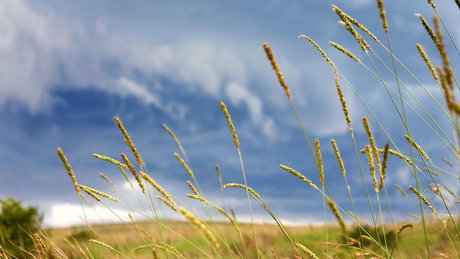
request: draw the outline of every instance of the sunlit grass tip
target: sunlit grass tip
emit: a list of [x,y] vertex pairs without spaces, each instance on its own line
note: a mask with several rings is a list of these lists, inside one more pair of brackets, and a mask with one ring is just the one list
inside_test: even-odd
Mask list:
[[169,250],[181,258],[185,259],[186,257],[180,252],[175,248],[172,246],[162,242],[160,243],[165,246],[165,248]]
[[89,239],[89,242],[100,245],[101,246],[105,247],[111,250],[116,251],[116,249],[115,249],[111,246],[101,241],[96,240],[92,239]]
[[235,187],[245,189],[250,192],[253,196],[258,198],[261,199],[262,199],[260,195],[255,191],[251,188],[242,184],[234,183],[228,183],[223,186],[225,188],[231,187]]
[[386,176],[386,171],[388,162],[389,148],[390,145],[388,141],[385,145],[383,154],[382,167],[382,171],[380,177],[380,181],[379,188],[381,191],[384,187],[384,183]]
[[336,206],[336,205],[333,200],[329,199],[328,198],[327,202],[329,206],[336,218],[339,223],[340,226],[343,234],[346,236],[348,235],[348,232],[346,226],[340,213]]
[[341,19],[344,23],[347,20],[351,22],[352,24],[356,26],[378,43],[380,43],[380,42],[375,35],[374,35],[365,27],[355,19],[351,17],[347,14],[342,11],[341,9],[334,5],[332,5],[333,7],[333,9],[332,9]]
[[196,217],[192,214],[183,208],[181,207],[177,209],[179,210],[179,212],[193,224],[197,227],[201,229],[204,233],[206,237],[211,243],[214,247],[215,249],[219,249],[220,248],[220,244],[217,241],[213,233]]
[[335,64],[332,61],[326,54],[324,50],[315,42],[309,37],[305,35],[300,35],[299,38],[303,38],[308,40],[322,55],[326,60],[328,62],[335,68],[336,68]]
[[111,184],[113,188],[117,191],[118,191],[118,189],[115,185],[107,176],[102,173],[100,173],[100,176],[110,184]]
[[119,161],[106,156],[104,156],[97,154],[93,154],[94,157],[111,163],[116,164],[114,165],[120,166],[125,169],[128,169],[128,166],[127,165],[122,163]]
[[172,131],[166,124],[163,124],[163,126],[175,141],[183,154],[185,153],[185,152],[180,142]]
[[156,198],[164,203],[173,210],[177,212],[178,212],[178,210],[176,206],[175,205],[171,203],[167,200],[162,197],[157,195]]
[[377,0],[377,5],[379,9],[379,13],[380,17],[382,20],[382,25],[385,30],[386,33],[388,33],[388,25],[387,21],[386,12],[384,8],[383,0]]
[[367,159],[369,165],[369,169],[372,177],[374,189],[377,194],[378,194],[379,190],[376,178],[376,173],[373,156],[372,155],[371,149],[369,145],[366,145],[366,149]]
[[175,203],[166,191],[158,184],[147,174],[143,172],[140,172],[143,179],[147,181],[149,183],[159,192],[171,203],[175,206],[177,205]]
[[417,149],[418,152],[423,156],[430,162],[431,162],[431,160],[426,153],[415,141],[411,136],[405,135],[406,140]]
[[335,48],[349,57],[354,60],[360,63],[361,63],[361,60],[358,58],[353,54],[349,51],[338,44],[334,42],[330,41],[329,43]]
[[188,184],[193,193],[198,196],[200,195],[196,188],[194,186],[191,181],[187,181]]
[[49,258],[48,253],[48,249],[46,245],[42,239],[39,234],[35,233],[34,235],[33,233],[33,238],[40,254],[41,256],[40,258],[48,259]]
[[218,165],[216,163],[215,168],[218,176],[221,192],[223,189],[223,185],[221,175],[220,169]]
[[436,46],[438,46],[438,40],[433,30],[424,17],[420,14],[416,13],[415,16],[419,17],[422,23],[422,24],[429,35]]
[[139,166],[145,165],[130,136],[123,125],[119,118],[115,117],[114,118],[114,119],[118,127],[121,131],[124,136],[127,143],[133,153],[135,157],[137,162],[138,162]]
[[291,96],[289,92],[289,87],[286,85],[285,80],[281,72],[273,54],[270,47],[267,43],[264,43],[263,46],[268,59],[271,63],[272,67],[275,71],[277,75],[279,81],[285,92],[286,96],[290,99],[291,99]]
[[70,176],[73,183],[78,194],[79,192],[80,194],[80,189],[79,189],[77,181],[72,168],[60,147],[58,147],[57,150],[57,152],[69,175]]
[[311,257],[315,259],[319,259],[319,257],[315,255],[312,251],[303,245],[299,243],[295,243],[295,246],[307,254]]
[[142,190],[142,191],[145,195],[145,188],[140,178],[138,173],[131,162],[130,161],[126,155],[122,152],[121,153],[122,158],[135,178],[139,185]]
[[[80,188],[93,197],[90,193],[97,194],[101,196],[109,199],[116,202],[119,200],[110,195],[103,192],[89,187],[84,185],[79,184],[79,188]],[[98,201],[100,201],[99,199]]]
[[324,169],[322,157],[320,145],[319,139],[317,137],[315,140],[315,147],[317,160],[319,173],[320,179],[321,184],[323,185],[325,184]]
[[428,67],[435,80],[438,81],[439,79],[439,78],[434,67],[425,51],[421,45],[417,43],[416,45],[417,49],[419,52],[423,60],[424,60]]
[[437,216],[438,213],[437,212],[428,201],[418,190],[411,186],[410,185],[409,190],[412,192],[430,208]]
[[346,172],[343,161],[340,154],[335,140],[333,139],[331,139],[331,141],[333,148],[334,151],[338,162],[342,173],[345,177],[346,173]]
[[318,190],[319,190],[317,186],[310,180],[300,173],[293,169],[284,165],[280,164],[280,168],[290,173],[296,177],[302,180],[314,188]]
[[232,134],[236,148],[239,149],[239,141],[237,133],[230,115],[226,106],[224,102],[222,101],[221,100],[220,105],[222,110],[227,120],[229,126],[232,133]]
[[363,116],[363,119],[362,119],[365,130],[369,140],[372,153],[378,166],[378,172],[380,173],[382,172],[382,168],[380,162],[380,158],[377,146],[371,129],[370,124],[366,116]]
[[178,160],[181,164],[186,170],[189,174],[191,178],[194,178],[194,175],[192,171],[185,161],[181,158],[179,154],[175,153],[174,154],[174,155]]
[[354,131],[353,130],[353,128],[351,126],[351,119],[349,113],[348,107],[345,99],[343,93],[342,88],[338,80],[338,76],[336,71],[335,79],[336,87],[339,97],[342,107],[343,112],[345,116],[346,121],[349,127],[350,132]]

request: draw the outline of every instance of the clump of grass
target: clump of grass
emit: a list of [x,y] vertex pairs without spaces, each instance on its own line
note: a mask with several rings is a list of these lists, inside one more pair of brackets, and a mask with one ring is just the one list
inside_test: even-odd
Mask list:
[[[298,230],[293,227],[286,227],[257,192],[248,186],[238,137],[234,123],[224,102],[220,101],[220,107],[229,127],[240,161],[244,183],[222,183],[222,177],[219,167],[215,167],[224,204],[224,191],[230,187],[240,188],[247,193],[249,212],[251,216],[251,223],[238,222],[234,209],[230,206],[231,216],[226,209],[210,202],[209,196],[201,190],[181,142],[169,127],[163,126],[176,143],[184,157],[173,153],[195,183],[186,181],[192,193],[186,196],[200,202],[207,214],[207,218],[199,216],[194,208],[189,208],[171,193],[164,189],[148,175],[145,165],[133,141],[119,118],[113,118],[138,164],[133,165],[126,154],[121,153],[123,162],[101,155],[94,154],[95,158],[109,162],[117,166],[137,193],[124,169],[129,169],[138,184],[150,211],[136,209],[105,193],[77,183],[75,174],[62,150],[58,147],[57,152],[79,195],[84,197],[81,190],[109,208],[99,196],[113,200],[131,210],[135,214],[144,218],[146,222],[137,222],[131,214],[132,224],[124,222],[130,240],[122,240],[115,234],[105,243],[97,231],[87,224],[87,231],[73,233],[86,233],[80,237],[76,234],[66,240],[71,256],[79,255],[84,258],[113,257],[110,253],[129,258],[282,258],[286,257],[305,258],[336,257],[365,258],[413,258],[417,253],[421,257],[447,256],[460,257],[458,244],[460,233],[457,227],[457,215],[459,211],[454,205],[460,201],[449,177],[458,177],[454,164],[448,161],[449,168],[445,169],[432,160],[415,140],[416,130],[412,130],[407,116],[409,108],[433,130],[460,163],[460,151],[456,142],[460,135],[458,120],[460,113],[460,105],[455,99],[455,90],[460,87],[451,66],[443,31],[450,35],[433,1],[426,1],[436,13],[434,20],[434,31],[423,16],[417,15],[439,53],[443,65],[434,66],[422,46],[417,43],[416,47],[441,90],[448,111],[429,93],[446,115],[454,130],[454,140],[449,138],[419,101],[415,99],[419,107],[413,107],[407,96],[414,97],[398,75],[398,70],[403,69],[416,79],[414,75],[397,59],[392,51],[386,10],[382,0],[377,0],[378,11],[387,40],[386,46],[363,25],[335,5],[332,10],[339,16],[344,27],[354,38],[372,66],[368,66],[359,57],[337,43],[329,42],[333,47],[366,68],[382,82],[406,131],[398,137],[407,139],[410,153],[397,146],[373,112],[336,65],[313,39],[304,35],[298,37],[308,40],[333,68],[335,85],[350,133],[370,212],[358,216],[351,189],[346,176],[355,175],[356,171],[345,171],[345,164],[354,162],[342,159],[336,140],[330,140],[350,197],[349,203],[332,197],[338,190],[329,189],[326,182],[324,159],[319,139],[315,138],[313,148],[295,108],[289,88],[269,45],[264,43],[263,48],[280,84],[292,107],[319,171],[319,187],[311,180],[294,169],[280,163],[281,173],[289,173],[306,183],[327,203],[339,225],[329,224],[326,218],[324,226]],[[363,126],[366,134],[359,134],[368,145],[359,146],[356,141],[348,108],[339,78],[349,86],[370,114],[370,120],[380,127],[376,129],[388,138],[383,149],[371,130],[369,119],[363,115]],[[417,196],[419,215],[409,214],[416,222],[396,221],[391,207],[392,200],[389,194],[399,191],[405,196],[404,202],[415,202],[405,193],[407,188]],[[398,183],[393,184],[396,188],[387,188],[386,177],[394,173],[389,167],[391,155],[401,158],[412,174],[414,185],[401,187]],[[39,235],[33,234],[37,249],[35,258],[54,258],[50,254],[59,254],[60,258],[67,258]],[[273,218],[274,226],[263,226],[255,222],[251,203],[254,199]],[[164,214],[164,203],[187,221],[169,223],[159,218],[158,213]],[[395,78],[398,91],[384,78],[374,59],[381,61],[383,65]],[[388,52],[392,61],[392,69],[373,50],[378,48]],[[422,109],[433,122],[434,127],[417,112],[418,108]],[[370,178],[375,194],[369,194],[367,187]],[[369,169],[363,169],[361,161],[365,155]],[[443,245],[432,245],[434,239],[442,240]],[[363,37],[372,37],[373,48]],[[271,235],[264,233],[264,228],[272,228]],[[354,212],[348,212],[342,209],[350,205]],[[393,99],[394,94],[400,98],[400,105]],[[119,191],[105,175],[100,175]],[[220,220],[215,214],[216,210],[224,220]],[[430,195],[436,197],[440,202],[434,202]],[[402,93],[401,86],[407,91],[408,95]],[[446,193],[455,199],[451,201],[447,198]],[[284,241],[282,249],[276,245]],[[362,217],[371,218],[364,223]],[[3,256],[7,259],[7,253],[2,250]],[[180,231],[185,228],[192,229],[186,232]],[[426,172],[419,170],[421,164]],[[426,188],[431,189],[433,193],[426,192]],[[360,35],[357,29],[365,33]],[[455,41],[451,41],[456,48]]]

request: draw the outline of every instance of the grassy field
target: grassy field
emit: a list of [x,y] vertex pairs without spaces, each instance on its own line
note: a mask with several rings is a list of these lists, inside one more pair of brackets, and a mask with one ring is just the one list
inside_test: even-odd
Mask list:
[[[451,185],[453,183],[444,176],[458,178],[456,170],[453,173],[436,167],[412,134],[405,113],[416,111],[409,105],[416,103],[433,122],[426,127],[438,126],[422,103],[404,100],[401,91],[409,91],[395,72],[392,78],[393,86],[382,77],[379,68],[389,73],[399,70],[399,73],[411,73],[392,54],[386,14],[382,1],[377,1],[381,22],[387,38],[380,41],[357,21],[337,7],[332,9],[341,18],[345,30],[351,33],[360,45],[371,65],[367,66],[352,53],[335,43],[330,44],[339,51],[351,58],[350,62],[357,62],[370,70],[382,83],[400,116],[401,123],[408,127],[400,134],[406,136],[407,145],[411,147],[411,154],[402,154],[388,135],[388,143],[376,143],[371,129],[369,119],[378,123],[378,118],[369,110],[371,117],[352,123],[342,91],[342,83],[355,90],[331,59],[310,37],[303,35],[299,37],[308,41],[322,54],[336,74],[331,80],[337,87],[337,101],[341,103],[344,113],[344,123],[348,124],[357,160],[360,165],[364,153],[367,159],[367,167],[361,167],[363,186],[367,186],[365,178],[372,177],[372,186],[365,190],[369,203],[376,201],[370,208],[371,222],[362,222],[357,215],[352,193],[350,192],[345,167],[349,161],[342,161],[338,147],[331,141],[350,195],[350,203],[354,211],[346,211],[333,198],[325,180],[320,143],[318,139],[311,140],[303,127],[290,94],[290,92],[269,44],[262,45],[305,136],[306,143],[314,156],[321,181],[315,183],[288,165],[280,165],[280,168],[305,183],[306,188],[312,188],[324,197],[324,210],[330,210],[335,216],[333,224],[326,223],[322,226],[286,227],[259,195],[246,184],[246,174],[239,145],[239,139],[230,115],[224,102],[219,103],[230,128],[241,165],[244,184],[225,184],[221,188],[239,188],[246,193],[252,222],[239,222],[237,217],[206,200],[206,194],[201,191],[186,154],[175,135],[165,124],[165,128],[176,142],[182,153],[175,156],[190,176],[190,194],[182,200],[189,198],[200,201],[208,213],[210,212],[222,214],[226,218],[225,222],[217,222],[199,218],[194,210],[177,205],[178,199],[170,197],[168,190],[165,190],[146,173],[145,164],[120,119],[114,118],[132,152],[132,161],[122,152],[122,161],[95,154],[95,157],[115,164],[133,184],[138,185],[143,191],[141,195],[151,210],[149,215],[136,211],[137,214],[145,217],[142,222],[121,224],[89,226],[52,230],[50,236],[35,237],[37,249],[31,252],[35,258],[459,258],[458,210],[455,205],[460,200]],[[460,86],[450,65],[445,44],[454,45],[456,61],[460,53],[456,47],[455,40],[445,35],[448,29],[431,0],[426,3],[433,8],[433,30],[429,22],[419,15],[421,25],[427,31],[427,44],[434,44],[439,52],[441,65],[432,65],[421,45],[416,45],[421,55],[420,62],[426,62],[428,69],[424,73],[431,73],[442,93],[443,100],[435,100],[451,122],[451,128],[443,129],[436,127],[436,132],[444,137],[439,137],[460,162],[460,150],[456,141],[460,137],[459,114],[460,104],[454,98]],[[421,217],[410,222],[396,221],[390,211],[391,221],[384,222],[382,208],[390,207],[385,180],[388,156],[400,157],[406,164],[414,177],[415,186],[403,186],[412,196],[411,202],[418,201]],[[82,197],[82,203],[93,198],[102,203],[106,198],[122,203],[111,196],[78,183],[78,175],[75,175],[69,161],[59,147],[57,152],[74,184],[76,192]],[[156,209],[158,204],[166,205],[183,217],[184,221],[160,221]],[[251,206],[262,206],[274,221],[264,225],[254,223]],[[379,48],[386,51],[392,63],[378,68],[373,62],[381,59],[372,49]],[[357,146],[353,129],[360,126],[366,130],[366,146]],[[437,208],[430,198],[435,195],[445,206]],[[150,195],[154,189],[158,196]],[[452,137],[444,132],[454,132]],[[3,257],[10,258],[4,251]],[[460,8],[460,1],[454,2]],[[366,108],[365,100],[361,100]],[[426,90],[420,82],[420,87]]]
[[[93,237],[112,247],[131,258],[152,258],[152,252],[138,236],[142,236],[146,239],[161,240],[155,225],[148,221],[128,224],[112,224],[92,226]],[[203,254],[188,242],[190,241],[213,258],[218,257],[200,233],[196,231],[195,227],[189,223],[182,221],[163,222],[164,224],[188,240],[183,239],[174,234],[165,233],[163,237],[187,258],[203,258]],[[273,251],[281,258],[298,258],[296,252],[277,225],[270,224],[256,225],[258,241],[261,251],[261,257],[273,258]],[[53,229],[50,240],[70,258],[85,258],[84,253],[87,247],[91,247],[87,230],[85,226],[62,228]],[[325,226],[299,226],[287,227],[297,242],[301,243],[310,248],[311,251],[322,258],[326,258],[324,252],[326,247]],[[400,234],[399,243],[402,258],[424,258],[426,254],[425,242],[422,223],[415,223],[413,228],[406,229]],[[235,257],[238,251],[246,258],[257,258],[254,242],[247,238],[242,243],[232,224],[223,222],[216,222],[216,233],[225,233],[225,238],[231,246],[230,250],[220,254],[224,258]],[[455,258],[455,254],[452,250],[439,222],[434,219],[428,222],[429,241],[434,258]],[[340,226],[336,225],[328,225],[328,232],[330,256],[340,258],[347,257],[349,253],[348,249],[344,244]],[[93,255],[97,258],[112,258],[120,255],[110,249],[100,246],[95,246],[95,251]],[[244,233],[252,233],[252,224],[239,224]],[[379,247],[368,242],[367,247],[379,254]],[[168,252],[171,258],[181,258],[172,252]],[[360,252],[359,246],[355,246],[352,250],[356,253]],[[387,229],[391,229],[391,225],[386,225]],[[399,226],[404,223],[395,223]]]

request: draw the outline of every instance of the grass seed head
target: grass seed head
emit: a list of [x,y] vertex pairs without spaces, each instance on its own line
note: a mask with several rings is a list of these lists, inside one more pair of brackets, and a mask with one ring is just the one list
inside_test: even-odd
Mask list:
[[383,0],[377,0],[377,5],[379,9],[379,13],[380,17],[382,20],[382,25],[385,30],[386,33],[388,33],[388,26],[386,14],[384,7]]
[[58,147],[57,150],[57,152],[66,169],[68,173],[71,178],[77,192],[78,193],[80,194],[80,189],[79,189],[77,181],[72,168],[60,147]]
[[346,49],[334,42],[329,42],[330,44],[338,50],[346,55],[352,59],[360,63],[361,63],[360,59],[356,57],[356,56]]
[[335,64],[332,61],[326,54],[324,50],[315,42],[309,37],[305,35],[300,35],[299,38],[303,38],[308,40],[322,55],[326,60],[328,62],[335,68],[336,68]]
[[425,51],[421,45],[417,43],[416,46],[421,56],[427,65],[431,72],[431,73],[436,81],[440,80],[436,72],[434,67]]
[[320,179],[321,184],[324,185],[325,183],[324,172],[324,168],[323,164],[321,151],[319,139],[317,138],[316,137],[315,142],[316,155],[317,159],[318,167]]
[[141,167],[144,165],[145,165],[132,140],[130,136],[123,125],[119,118],[115,117],[114,118],[114,119],[118,127],[121,131],[125,138],[127,144],[130,148],[134,155],[140,167]]
[[132,173],[139,185],[142,190],[142,191],[145,195],[145,188],[139,176],[139,175],[134,167],[126,155],[122,152],[121,154],[122,158],[128,167],[129,169]]
[[186,170],[189,174],[191,178],[194,178],[194,175],[191,169],[190,168],[182,158],[176,153],[174,153],[174,155]]
[[341,170],[343,175],[345,176],[346,174],[346,172],[343,161],[340,154],[336,143],[334,139],[331,139],[331,141],[335,154]]
[[277,75],[279,81],[285,92],[286,96],[290,99],[291,99],[291,96],[289,92],[289,87],[285,84],[285,80],[281,72],[273,54],[271,50],[271,49],[267,43],[264,43],[263,46],[266,53],[267,57],[271,63],[272,67],[275,71]]
[[311,180],[310,180],[300,173],[293,169],[284,165],[280,164],[280,168],[290,173],[298,178],[302,180],[314,188],[318,190],[319,190],[317,186],[314,184],[313,184]]
[[232,134],[236,148],[239,149],[239,141],[237,133],[230,115],[226,106],[224,102],[221,101],[220,104],[222,110],[227,120],[229,126],[232,133]]

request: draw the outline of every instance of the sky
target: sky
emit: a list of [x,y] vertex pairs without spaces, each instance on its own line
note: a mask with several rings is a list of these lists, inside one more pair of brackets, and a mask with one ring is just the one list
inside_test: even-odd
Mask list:
[[[350,112],[357,146],[361,150],[369,142],[361,122],[363,115],[368,117],[379,148],[383,148],[389,136],[402,153],[410,155],[410,147],[404,137],[406,131],[381,81],[364,67],[331,47],[329,41],[337,42],[355,54],[373,71],[372,63],[341,24],[332,9],[333,3],[363,24],[388,46],[375,1],[367,0],[218,1],[114,1],[1,0],[0,5],[0,165],[0,198],[15,197],[27,205],[39,206],[47,226],[65,226],[82,224],[82,205],[91,223],[119,222],[131,213],[140,221],[146,218],[122,204],[105,200],[104,204],[92,201],[96,212],[76,194],[73,184],[56,152],[61,147],[74,170],[78,183],[109,193],[139,211],[148,211],[148,205],[138,187],[132,189],[116,166],[94,158],[94,153],[120,160],[122,151],[134,159],[113,119],[117,116],[122,121],[146,164],[146,171],[154,180],[186,206],[206,217],[200,202],[187,198],[189,175],[173,155],[181,151],[162,125],[167,125],[180,140],[205,197],[212,203],[225,208],[234,207],[239,220],[251,220],[245,190],[225,188],[223,200],[215,167],[217,163],[220,167],[223,183],[244,183],[240,160],[219,102],[225,102],[234,122],[241,144],[240,148],[248,186],[256,190],[280,219],[287,224],[319,224],[324,222],[323,197],[317,190],[279,168],[279,163],[294,168],[319,186],[319,174],[312,155],[293,111],[263,50],[263,42],[270,45],[292,95],[292,99],[311,142],[317,137],[321,143],[326,181],[333,199],[346,211],[352,210],[347,188],[330,143],[331,138],[336,140],[346,168],[348,181],[358,216],[368,221],[371,214],[356,153],[335,87],[333,69],[313,46],[298,35],[308,35],[323,48],[347,80],[339,77]],[[414,46],[421,43],[434,64],[442,63],[435,47],[414,13],[420,13],[431,23],[434,12],[425,0],[385,1],[392,49],[395,55],[415,76],[417,81],[401,66],[396,66],[400,79],[446,133],[445,137],[406,90],[402,96],[442,137],[445,142],[452,141],[453,124],[432,98],[446,108],[439,88]],[[398,184],[405,189],[416,184],[409,168],[398,158],[390,157],[386,181],[388,197],[394,217],[399,220],[411,219],[408,214],[420,215],[417,199],[411,193],[407,199],[393,186]],[[456,171],[440,160],[444,157],[455,162],[454,155],[417,114],[405,105],[409,126],[415,139],[438,167],[457,175]],[[460,43],[459,11],[454,1],[434,1],[455,42]],[[375,212],[377,208],[366,156],[359,154],[362,170]],[[383,79],[397,91],[396,80],[375,55],[370,54]],[[274,223],[266,211],[252,200],[255,221]],[[364,36],[381,59],[391,67],[391,57],[381,46]],[[447,37],[446,44],[454,71],[459,70],[459,55]],[[163,219],[182,219],[178,214],[158,203]],[[455,191],[460,190],[455,178],[443,173]],[[100,176],[101,172],[118,186],[118,192]],[[430,194],[435,204],[442,212],[442,203]],[[385,218],[389,219],[388,206],[381,207]],[[370,114],[360,99],[362,98],[382,128]],[[327,221],[335,221],[327,209]],[[358,98],[347,82],[360,94]],[[422,185],[429,185],[422,175]]]

